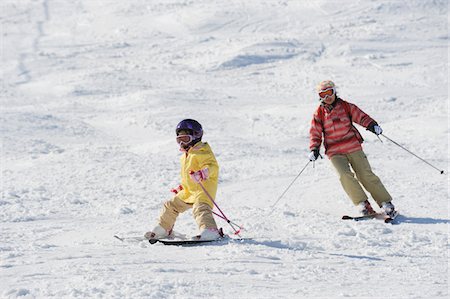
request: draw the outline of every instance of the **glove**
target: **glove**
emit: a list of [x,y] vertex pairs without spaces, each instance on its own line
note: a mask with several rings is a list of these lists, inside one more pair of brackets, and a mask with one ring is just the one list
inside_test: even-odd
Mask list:
[[176,188],[174,188],[169,191],[173,192],[174,194],[178,194],[182,189],[183,191],[183,187],[184,186],[180,185]]
[[201,181],[203,181],[207,180],[209,176],[209,172],[208,168],[204,168],[204,169],[196,171],[195,172],[191,170],[190,173],[189,173],[192,180],[198,183]]
[[373,123],[369,125],[367,129],[368,130],[377,135],[383,134],[382,133],[383,131],[381,127],[376,123]]
[[317,160],[318,156],[319,158],[320,152],[319,154],[319,149],[314,149],[309,153],[309,157],[308,155],[310,161],[314,161]]

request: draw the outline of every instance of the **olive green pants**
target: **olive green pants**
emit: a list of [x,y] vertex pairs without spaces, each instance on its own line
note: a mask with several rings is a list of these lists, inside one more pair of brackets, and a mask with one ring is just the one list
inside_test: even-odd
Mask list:
[[[361,185],[370,193],[377,204],[381,207],[382,203],[391,201],[392,199],[390,195],[378,177],[373,172],[365,154],[362,150],[348,154],[335,155],[330,158],[331,162],[335,168],[339,176],[340,181],[345,191],[353,202],[356,205],[368,199],[368,198]],[[354,172],[350,169],[350,165],[353,170]]]
[[172,229],[179,214],[184,212],[192,208],[193,210],[193,215],[200,230],[207,228],[217,229],[217,226],[213,216],[211,207],[205,203],[200,203],[188,204],[176,197],[171,200],[167,201],[164,205],[159,218],[159,225],[168,231]]

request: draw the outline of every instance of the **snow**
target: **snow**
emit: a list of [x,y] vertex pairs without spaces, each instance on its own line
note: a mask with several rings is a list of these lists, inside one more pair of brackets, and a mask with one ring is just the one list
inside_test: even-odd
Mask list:
[[[449,151],[448,66],[448,2],[443,0],[349,1],[317,0],[311,1],[199,0],[60,1],[50,0],[28,1],[3,0],[1,5],[2,67],[1,105],[0,298],[418,298],[448,298],[449,209],[448,176]],[[341,96],[356,104],[379,122],[387,136],[446,172],[442,174],[387,140],[360,129],[365,141],[364,149],[373,168],[392,195],[401,214],[397,225],[375,220],[361,222],[341,221],[341,215],[358,213],[342,189],[328,158],[309,165],[272,212],[270,208],[307,162],[310,117],[318,103],[314,88],[320,80],[333,79]],[[204,139],[212,146],[221,168],[217,202],[226,215],[246,229],[242,235],[253,240],[198,247],[180,247],[134,241],[121,242],[112,236],[141,236],[154,225],[163,202],[170,198],[169,190],[179,183],[179,155],[173,129],[182,118],[198,119],[205,128]],[[190,236],[198,233],[190,212],[180,216],[175,230]],[[227,223],[217,219],[227,234],[233,233]]]

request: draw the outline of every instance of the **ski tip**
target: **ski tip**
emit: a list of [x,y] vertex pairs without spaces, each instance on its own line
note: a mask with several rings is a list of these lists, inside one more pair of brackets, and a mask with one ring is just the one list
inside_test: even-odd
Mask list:
[[342,220],[349,220],[354,218],[352,217],[347,215],[343,215],[345,216],[342,216]]
[[386,217],[384,220],[385,223],[393,223],[399,214],[397,211],[393,217]]
[[160,240],[156,239],[150,239],[148,240],[150,244],[154,244],[158,242]]
[[116,235],[113,236],[113,237],[123,242],[124,240],[124,239]]

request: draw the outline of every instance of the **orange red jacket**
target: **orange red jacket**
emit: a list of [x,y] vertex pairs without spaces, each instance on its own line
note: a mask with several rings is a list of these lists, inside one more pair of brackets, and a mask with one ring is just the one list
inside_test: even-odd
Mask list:
[[358,124],[366,128],[373,123],[377,123],[370,116],[353,104],[338,98],[333,104],[329,105],[322,103],[315,112],[311,122],[310,135],[310,150],[319,149],[323,139],[325,149],[325,153],[330,158],[334,155],[351,153],[362,149],[361,145],[364,140],[358,131],[353,125],[353,122]]

